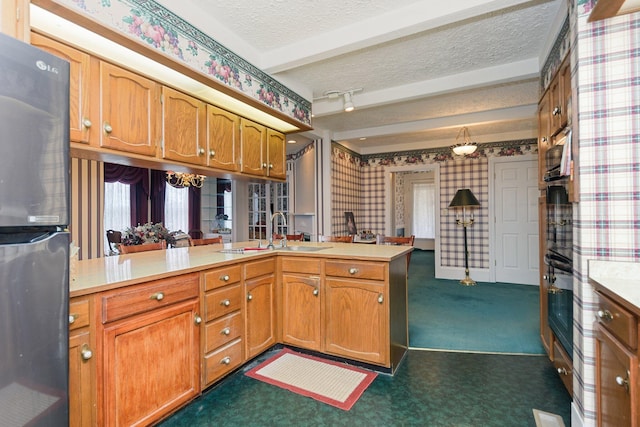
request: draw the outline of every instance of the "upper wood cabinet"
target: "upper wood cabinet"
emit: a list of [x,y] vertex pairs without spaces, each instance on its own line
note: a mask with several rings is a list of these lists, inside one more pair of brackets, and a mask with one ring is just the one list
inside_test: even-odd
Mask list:
[[546,154],[551,144],[550,103],[550,92],[546,91],[538,106],[538,186],[540,190],[544,190],[548,184],[544,181],[544,177],[546,170]]
[[130,153],[148,156],[155,156],[157,143],[160,138],[161,117],[160,110],[160,85],[149,79],[106,62],[99,61],[99,78],[94,80],[92,92],[99,101],[100,116],[100,146]]
[[241,154],[241,172],[247,174],[258,176],[266,176],[266,127],[241,117],[240,122]]
[[268,168],[267,173],[270,178],[286,179],[286,153],[285,146],[286,146],[284,134],[268,128],[267,135],[267,146]]
[[162,158],[205,166],[207,162],[206,113],[206,104],[195,98],[165,86],[162,87],[162,105],[163,143]]
[[66,60],[70,63],[70,140],[76,142],[88,144],[92,138],[98,137],[96,133],[89,99],[90,93],[90,64],[91,58],[88,54],[43,36],[37,33],[31,33],[31,44],[41,49]]
[[567,55],[550,85],[548,90],[550,94],[550,119],[551,135],[554,135],[561,131],[568,123],[571,107],[571,78],[570,55]]
[[238,116],[212,105],[207,105],[206,111],[207,117],[207,136],[208,150],[207,154],[208,162],[208,166],[229,171],[238,171],[239,141],[238,135],[240,118]]

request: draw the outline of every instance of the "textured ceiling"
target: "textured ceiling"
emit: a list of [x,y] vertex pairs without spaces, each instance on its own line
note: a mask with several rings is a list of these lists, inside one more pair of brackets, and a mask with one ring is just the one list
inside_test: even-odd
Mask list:
[[[224,45],[313,102],[313,131],[289,137],[300,140],[301,144],[287,146],[290,152],[302,149],[304,139],[327,136],[363,154],[452,145],[460,127],[467,126],[472,138],[480,143],[513,139],[536,138],[536,106],[539,95],[539,76],[541,67],[566,15],[566,0],[457,0],[453,2],[398,0],[257,0],[246,2],[233,2],[217,0],[158,0],[166,7],[186,19]],[[331,90],[344,91],[363,88],[352,96],[357,109],[349,113],[342,112],[342,99],[318,99]]]

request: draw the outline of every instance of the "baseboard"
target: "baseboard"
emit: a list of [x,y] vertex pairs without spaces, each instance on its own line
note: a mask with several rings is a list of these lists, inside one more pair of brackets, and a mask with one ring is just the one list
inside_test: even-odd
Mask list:
[[584,425],[584,421],[576,406],[574,402],[572,402],[571,405],[571,427],[583,427]]

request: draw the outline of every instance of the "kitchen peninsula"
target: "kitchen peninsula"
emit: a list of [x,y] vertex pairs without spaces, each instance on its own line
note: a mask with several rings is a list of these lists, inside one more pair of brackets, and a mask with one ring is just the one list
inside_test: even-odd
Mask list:
[[298,242],[287,247],[273,250],[256,249],[255,241],[229,244],[169,249],[79,261],[72,272],[70,318],[70,396],[72,412],[83,418],[79,424],[118,425],[149,424],[165,417],[197,396],[205,389],[276,344],[281,344],[357,362],[378,370],[393,373],[405,355],[408,345],[406,254],[413,248],[401,246]]

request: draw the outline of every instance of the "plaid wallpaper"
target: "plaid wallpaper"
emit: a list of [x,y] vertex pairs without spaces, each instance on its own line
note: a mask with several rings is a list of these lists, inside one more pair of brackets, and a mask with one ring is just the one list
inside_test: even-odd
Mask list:
[[595,1],[573,0],[577,11],[574,18],[577,38],[573,64],[578,64],[578,70],[574,77],[574,95],[577,87],[579,155],[580,201],[574,211],[574,403],[583,414],[585,427],[595,425],[595,361],[594,322],[597,309],[593,288],[588,282],[588,263],[589,259],[640,262],[640,125],[640,71],[638,56],[640,45],[640,13],[625,15],[587,24],[587,17]]
[[[514,156],[537,153],[537,140],[520,140],[482,144],[474,154],[461,158],[453,155],[448,147],[398,153],[388,153],[376,155],[360,156],[335,143],[332,147],[332,222],[333,234],[347,234],[344,216],[344,211],[353,211],[358,231],[370,230],[374,233],[383,233],[385,222],[385,196],[384,179],[386,167],[440,162],[440,211],[447,208],[459,188],[470,188],[481,204],[480,208],[473,211],[475,222],[468,230],[469,258],[469,268],[489,268],[488,236],[489,232],[488,215],[488,157]],[[459,250],[463,243],[463,229],[455,224],[453,212],[440,217],[441,235],[440,241],[442,266],[453,267],[464,267],[464,254]]]

